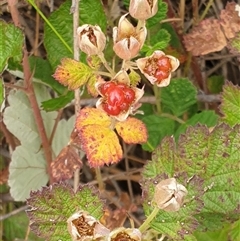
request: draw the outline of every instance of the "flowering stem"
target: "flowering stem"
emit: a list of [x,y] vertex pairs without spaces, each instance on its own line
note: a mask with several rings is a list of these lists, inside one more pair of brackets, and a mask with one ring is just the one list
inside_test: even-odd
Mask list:
[[99,53],[101,54],[98,54],[98,56],[107,70],[108,70],[112,77],[116,76],[115,75],[115,72],[113,70],[108,64],[105,58],[103,53]]
[[150,214],[144,222],[139,228],[139,231],[142,233],[148,229],[151,221],[155,218],[159,211],[159,208],[157,207],[155,207],[151,214]]
[[160,88],[158,88],[155,84],[153,87],[154,94],[156,99],[156,103],[157,113],[160,114],[161,114],[161,92]]

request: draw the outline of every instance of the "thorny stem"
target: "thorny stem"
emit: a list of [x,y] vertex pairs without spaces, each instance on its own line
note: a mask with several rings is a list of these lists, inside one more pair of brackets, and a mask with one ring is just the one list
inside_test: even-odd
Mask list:
[[160,114],[161,114],[161,92],[160,88],[158,88],[155,84],[153,87],[154,94],[156,99],[156,103],[157,113]]
[[114,77],[116,75],[112,68],[110,67],[105,58],[103,53],[101,52],[102,53],[98,54],[98,56],[107,70],[108,70],[111,75],[111,77]]
[[151,221],[155,218],[159,211],[159,208],[157,207],[155,207],[151,214],[150,214],[144,222],[139,228],[139,231],[142,233],[146,231],[149,227]]
[[[26,45],[24,43],[23,54],[23,66],[24,80],[24,84],[26,89],[25,91],[27,95],[30,102],[38,131],[41,141],[43,150],[47,164],[47,171],[49,176],[50,182],[51,183],[53,183],[53,179],[51,169],[52,156],[51,147],[49,143],[41,114],[37,101],[32,82],[32,75],[28,59],[28,54],[26,49]],[[14,0],[8,0],[8,3],[11,15],[14,22],[15,26],[20,27],[19,14],[18,10],[16,6],[16,1]]]

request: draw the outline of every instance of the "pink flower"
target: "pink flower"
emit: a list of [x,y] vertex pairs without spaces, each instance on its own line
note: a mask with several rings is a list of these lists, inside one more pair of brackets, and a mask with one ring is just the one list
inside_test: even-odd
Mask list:
[[83,26],[78,27],[77,32],[79,36],[79,47],[81,50],[82,51],[88,55],[96,55],[100,53],[104,50],[106,43],[106,38],[104,34],[99,26],[94,26],[87,24],[81,25]]
[[139,52],[145,41],[147,33],[146,27],[143,27],[139,29],[139,30],[132,25],[126,18],[127,13],[120,18],[118,26],[113,28],[113,40],[114,44],[113,49],[117,55],[121,58],[125,60],[128,60],[134,58]]
[[157,13],[158,9],[158,0],[131,0],[130,2],[129,11],[130,15],[135,18],[141,20],[145,20],[152,17],[153,16]]
[[169,85],[171,77],[171,73],[177,69],[179,65],[179,61],[178,59],[174,57],[169,55],[165,55],[165,53],[161,51],[157,50],[150,56],[143,58],[141,58],[136,61],[137,65],[140,70],[144,75],[151,83],[151,84],[155,84],[159,87],[164,87]]
[[125,121],[130,114],[134,114],[134,111],[139,107],[137,103],[144,93],[144,90],[139,88],[130,86],[130,80],[128,74],[124,71],[119,71],[116,75],[111,81],[105,81],[101,79],[95,85],[98,92],[102,97],[97,101],[96,106],[97,108],[102,110],[119,121]]

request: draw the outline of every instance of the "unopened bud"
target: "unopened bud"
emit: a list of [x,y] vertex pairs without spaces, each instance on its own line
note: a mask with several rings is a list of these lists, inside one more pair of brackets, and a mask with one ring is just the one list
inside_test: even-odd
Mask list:
[[120,18],[118,26],[113,28],[113,40],[114,44],[113,49],[117,55],[121,58],[125,60],[128,60],[135,57],[139,52],[143,45],[145,41],[147,33],[146,27],[144,26],[140,29],[139,30],[132,25],[126,18],[127,13]]
[[131,16],[137,19],[141,20],[145,20],[152,17],[157,13],[158,9],[158,0],[130,0],[129,12]]
[[160,209],[171,212],[178,211],[182,205],[184,200],[184,198],[187,194],[188,192],[186,188],[182,185],[177,183],[176,179],[174,178],[171,178],[163,180],[156,185],[153,201],[157,206]]
[[100,53],[104,50],[106,43],[106,38],[104,34],[99,26],[94,26],[87,24],[81,25],[83,26],[78,27],[77,32],[79,37],[78,42],[79,40],[79,47],[81,50],[82,51],[88,55],[95,55]]

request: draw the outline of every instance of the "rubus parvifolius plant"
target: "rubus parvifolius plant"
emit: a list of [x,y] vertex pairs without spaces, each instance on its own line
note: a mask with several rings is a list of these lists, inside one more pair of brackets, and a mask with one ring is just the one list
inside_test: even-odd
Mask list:
[[[196,88],[186,79],[171,79],[173,73],[179,66],[179,59],[162,51],[168,45],[168,31],[160,31],[162,38],[156,43],[148,41],[148,33],[152,26],[166,15],[167,5],[159,0],[144,0],[140,1],[130,0],[129,5],[129,12],[120,17],[117,26],[112,29],[112,42],[105,36],[106,31],[95,23],[84,21],[76,30],[79,49],[86,54],[86,60],[78,61],[71,58],[66,54],[61,60],[61,64],[57,63],[54,55],[50,55],[51,65],[56,69],[54,75],[56,87],[61,96],[56,100],[71,99],[71,91],[86,87],[89,94],[96,98],[96,108],[88,106],[82,108],[76,115],[76,120],[60,121],[56,129],[53,119],[57,119],[57,112],[42,113],[46,129],[52,130],[49,134],[56,157],[49,167],[53,178],[50,184],[37,191],[48,182],[46,171],[39,172],[40,183],[32,187],[33,191],[28,195],[29,188],[23,194],[16,190],[16,180],[13,175],[25,174],[22,170],[34,167],[45,171],[43,152],[39,147],[42,143],[37,137],[27,98],[22,92],[11,93],[8,98],[9,104],[4,113],[4,123],[19,139],[21,144],[14,152],[10,170],[10,184],[13,196],[19,201],[27,197],[28,208],[27,213],[32,231],[45,240],[116,241],[159,240],[203,240],[214,231],[224,230],[227,241],[239,238],[238,221],[240,209],[239,180],[240,116],[238,111],[240,107],[240,89],[228,82],[224,87],[220,109],[223,117],[217,122],[217,115],[210,111],[205,111],[191,115],[196,104]],[[141,181],[143,210],[146,217],[142,224],[134,225],[130,214],[130,225],[123,225],[121,210],[112,210],[103,199],[104,195],[100,169],[105,165],[118,164],[124,157],[122,147],[126,144],[141,144],[144,149],[152,152],[152,160],[147,162],[143,168]],[[70,184],[62,181],[72,178],[73,171],[83,166],[88,165],[95,168],[100,190],[91,184],[81,185],[74,190]],[[145,92],[145,86],[152,87],[156,98],[156,110],[147,115],[143,112],[145,108],[140,102]],[[23,133],[13,128],[10,124],[12,120],[23,123],[23,116],[30,118],[24,121],[31,123],[28,130]],[[46,90],[41,86],[35,85],[38,101],[49,108],[48,95],[43,96]],[[75,147],[87,156],[87,164],[83,164]],[[61,146],[57,141],[64,139],[66,134],[71,140]],[[112,52],[114,62],[106,60],[106,51]],[[60,91],[62,87],[58,82],[67,87],[69,96]],[[20,116],[15,117],[21,102],[24,107]],[[14,31],[14,27],[1,23],[9,32]],[[181,118],[185,113],[191,116],[185,123]],[[59,16],[70,7],[69,2],[67,7],[60,9]],[[47,50],[53,40],[44,42]],[[30,180],[36,180],[32,173]],[[88,5],[88,0],[80,3]],[[17,29],[17,34],[21,36],[21,31]],[[56,138],[51,138],[54,131]],[[216,233],[214,237],[222,237]],[[67,134],[64,132],[67,125]]]

